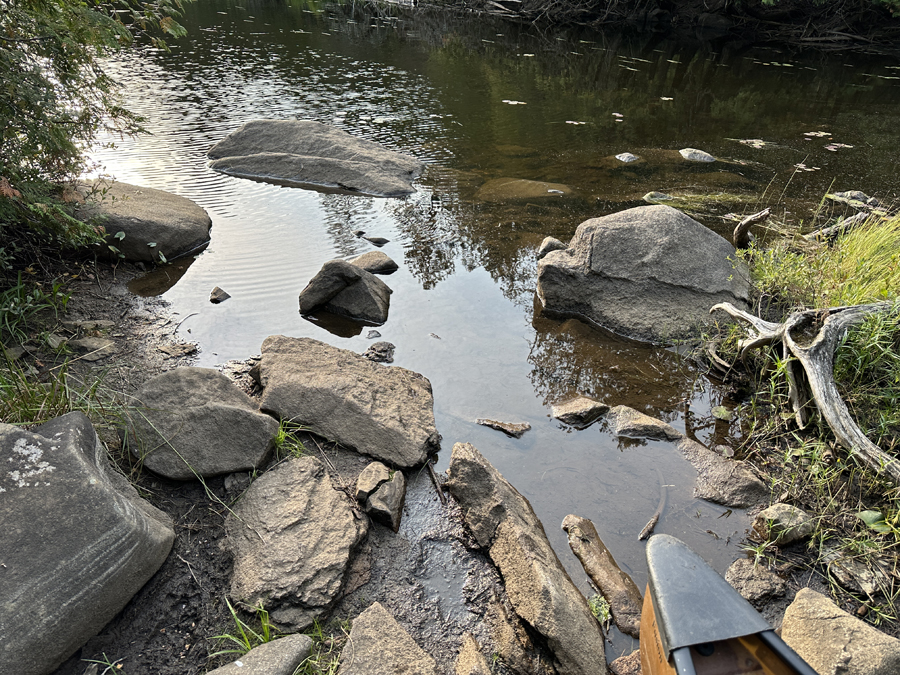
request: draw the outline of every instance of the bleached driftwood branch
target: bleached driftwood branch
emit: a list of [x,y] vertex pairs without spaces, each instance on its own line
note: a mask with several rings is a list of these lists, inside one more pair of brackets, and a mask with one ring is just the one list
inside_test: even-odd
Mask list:
[[834,359],[838,346],[849,328],[861,322],[870,314],[897,310],[893,301],[795,312],[780,324],[765,321],[726,302],[713,306],[709,312],[720,310],[749,324],[752,334],[739,342],[740,355],[743,359],[749,350],[778,343],[782,344],[789,384],[789,394],[798,424],[801,429],[806,427],[810,418],[810,400],[814,403],[841,445],[853,456],[878,473],[888,476],[894,485],[900,485],[900,460],[889,455],[868,439],[853,419],[839,393],[834,378]]

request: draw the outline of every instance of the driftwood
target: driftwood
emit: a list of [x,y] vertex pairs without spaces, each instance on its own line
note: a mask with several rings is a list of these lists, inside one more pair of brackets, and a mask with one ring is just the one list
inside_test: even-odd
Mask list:
[[767,208],[762,211],[744,218],[735,228],[733,232],[733,244],[736,249],[744,249],[749,247],[751,242],[749,230],[752,225],[763,222],[769,218],[771,209]]
[[868,220],[871,214],[867,212],[860,212],[850,217],[842,219],[834,225],[811,232],[803,237],[808,241],[820,241],[831,242],[839,236],[847,232]]
[[852,418],[834,383],[833,369],[836,350],[850,327],[862,322],[868,316],[875,313],[897,311],[897,305],[891,301],[831,308],[823,310],[807,310],[793,313],[781,324],[765,321],[728,303],[720,303],[712,307],[710,312],[721,310],[748,323],[754,334],[738,343],[742,360],[750,349],[778,343],[782,345],[787,371],[790,398],[794,409],[797,423],[801,429],[808,425],[813,402],[841,445],[854,457],[879,474],[887,476],[894,485],[900,485],[900,461],[886,453],[870,441]]
[[568,514],[563,521],[562,528],[567,534],[571,549],[579,559],[589,577],[609,603],[611,615],[617,627],[623,632],[636,638],[640,636],[640,621],[643,601],[639,590],[630,576],[620,569],[609,551],[600,538],[591,520]]

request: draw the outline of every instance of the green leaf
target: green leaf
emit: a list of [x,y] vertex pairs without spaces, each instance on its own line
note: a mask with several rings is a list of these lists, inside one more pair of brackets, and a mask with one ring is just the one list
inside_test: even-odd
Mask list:
[[725,421],[731,421],[733,418],[733,414],[730,410],[723,406],[715,406],[711,411],[714,417],[717,419]]
[[890,532],[891,528],[885,521],[884,515],[879,511],[867,510],[855,514],[871,529],[880,533]]
[[147,245],[152,248],[157,246],[157,243],[155,242],[149,242]]
[[162,251],[159,251],[158,253],[160,261],[163,263],[167,263],[168,262],[165,256]]
[[124,231],[118,231],[114,236],[114,238],[120,241],[124,239],[126,235]]

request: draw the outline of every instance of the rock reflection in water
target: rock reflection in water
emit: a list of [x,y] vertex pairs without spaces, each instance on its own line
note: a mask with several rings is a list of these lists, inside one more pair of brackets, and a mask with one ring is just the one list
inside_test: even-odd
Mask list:
[[185,274],[196,259],[194,255],[155,268],[146,274],[129,282],[127,286],[132,293],[142,297],[160,296],[173,287]]

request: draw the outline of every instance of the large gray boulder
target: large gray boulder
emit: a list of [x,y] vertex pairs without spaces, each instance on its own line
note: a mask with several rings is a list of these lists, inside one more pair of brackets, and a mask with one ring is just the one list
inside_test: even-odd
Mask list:
[[290,458],[264,474],[251,485],[225,521],[228,544],[234,556],[234,568],[230,591],[232,598],[252,605],[263,604],[276,624],[291,631],[303,631],[330,609],[341,593],[350,563],[368,529],[366,518],[356,518],[352,503],[344,493],[334,489],[324,465],[315,457]]
[[3,524],[0,582],[0,672],[33,675],[48,674],[111,620],[162,565],[175,541],[170,518],[141,499],[124,477],[108,468],[105,450],[87,417],[77,411],[55,419],[30,432],[0,423],[0,520]]
[[900,640],[888,636],[862,621],[838,608],[830,599],[805,587],[799,591],[785,613],[781,631],[782,638],[820,675],[894,675],[900,672]]
[[155,473],[177,480],[187,480],[255,469],[261,465],[271,450],[279,425],[275,419],[259,412],[257,404],[223,374],[213,369],[186,367],[166,372],[147,382],[137,396],[139,404],[132,413],[129,428],[129,446],[133,454],[143,461],[143,465]]
[[339,349],[309,338],[291,338],[283,336],[270,336],[262,343],[259,380],[264,389],[260,405],[261,409],[305,425],[314,433],[400,468],[406,468],[419,465],[440,448],[440,437],[435,426],[431,384],[423,375],[402,368],[375,363],[351,351]]
[[[212,222],[205,210],[189,199],[164,191],[117,182],[94,181],[92,195],[79,211],[82,217],[94,217],[105,228],[107,244],[115,247],[127,261],[162,262],[202,250],[209,244]],[[118,257],[113,251],[108,253]]]
[[377,143],[361,139],[332,126],[306,120],[256,120],[245,124],[212,147],[207,153],[213,169],[230,175],[292,185],[316,185],[350,190],[376,196],[403,196],[413,193],[412,181],[422,173],[423,163],[408,155],[392,151]]
[[604,637],[583,596],[577,589],[560,563],[547,538],[542,525],[526,499],[470,444],[457,443],[453,449],[448,471],[450,479],[447,485],[462,508],[465,521],[478,543],[486,550],[503,577],[509,598],[517,614],[536,631],[545,637],[559,664],[558,670],[571,675],[605,673]]
[[298,667],[310,655],[312,640],[309,636],[301,634],[292,634],[257,646],[231,663],[207,672],[207,675],[294,675]]
[[306,314],[319,310],[324,310],[366,323],[380,325],[387,321],[389,308],[391,289],[382,281],[373,274],[349,262],[341,260],[333,260],[325,263],[321,269],[310,281],[299,295],[300,313]]
[[353,621],[347,645],[342,652],[337,675],[395,675],[399,673],[406,675],[437,675],[438,667],[434,659],[422,650],[408,633],[380,603],[375,602]]
[[745,307],[749,296],[749,285],[743,263],[734,262],[734,248],[724,239],[688,216],[668,206],[657,205],[639,207],[583,222],[578,228],[567,249],[549,253],[538,264],[537,293],[548,315],[577,317],[634,338],[651,341],[685,338],[696,334],[697,328],[709,321],[709,310],[714,304],[727,301]]

